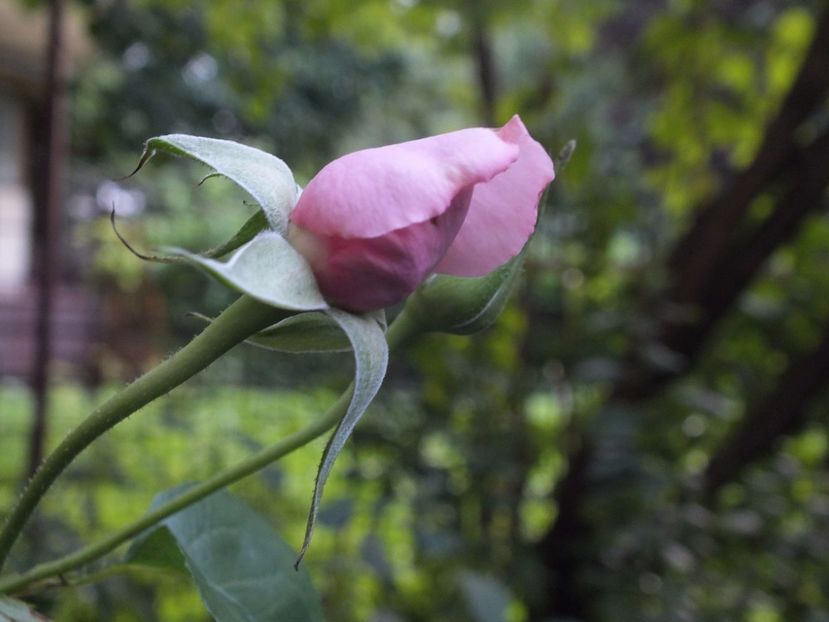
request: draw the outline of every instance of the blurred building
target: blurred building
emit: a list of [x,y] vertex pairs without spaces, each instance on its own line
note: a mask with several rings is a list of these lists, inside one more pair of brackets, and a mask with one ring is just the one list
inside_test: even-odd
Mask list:
[[[34,252],[34,240],[41,223],[36,208],[42,188],[38,186],[46,150],[41,130],[44,99],[48,37],[48,16],[45,9],[31,10],[17,0],[0,0],[0,375],[28,376],[32,366],[34,337],[35,297],[33,284],[38,265]],[[83,366],[88,363],[95,338],[93,320],[97,303],[95,297],[87,290],[74,284],[70,274],[59,266],[57,285],[54,292],[53,343],[52,352],[55,360]],[[80,20],[70,14],[64,26],[68,64],[72,67],[90,46],[83,33]],[[66,257],[62,247],[58,253],[62,267]]]

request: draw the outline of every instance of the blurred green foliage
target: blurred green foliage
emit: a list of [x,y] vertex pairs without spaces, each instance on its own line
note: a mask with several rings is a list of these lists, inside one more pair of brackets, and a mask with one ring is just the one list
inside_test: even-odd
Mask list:
[[[552,187],[518,290],[495,326],[480,337],[430,336],[393,360],[387,388],[356,432],[333,474],[318,534],[306,560],[332,620],[353,622],[539,620],[768,622],[829,620],[829,441],[826,430],[827,396],[820,390],[803,403],[800,424],[778,435],[777,442],[707,499],[700,486],[705,467],[775,387],[784,369],[816,344],[829,319],[829,224],[823,211],[806,218],[796,236],[778,246],[688,362],[660,343],[659,323],[666,310],[655,304],[671,277],[668,259],[674,244],[727,179],[754,159],[767,126],[791,87],[826,2],[802,0],[668,1],[552,0],[359,0],[200,3],[85,1],[99,57],[76,76],[73,101],[76,192],[94,194],[101,179],[129,172],[146,137],[177,131],[239,139],[280,155],[304,182],[331,157],[345,151],[481,123],[481,40],[495,61],[495,115],[500,123],[517,111],[552,154],[573,137],[579,147]],[[143,512],[155,492],[211,472],[291,430],[322,409],[331,395],[314,387],[344,385],[343,357],[286,357],[244,348],[191,384],[142,412],[94,447],[46,499],[37,532],[16,555],[19,567],[68,551]],[[198,186],[200,168],[158,161],[119,187],[143,192],[147,205],[118,221],[127,238],[144,250],[172,244],[199,250],[230,236],[252,210],[230,183],[215,179]],[[122,249],[103,214],[75,226],[76,237],[93,247],[97,278],[133,302],[155,291],[159,321],[130,328],[176,344],[198,329],[182,315],[191,309],[214,315],[230,296],[184,267],[146,267]],[[42,606],[61,620],[203,620],[195,592],[176,578],[132,577],[50,593]],[[321,446],[316,444],[235,488],[298,546]],[[0,505],[11,501],[21,466],[29,398],[21,388],[0,388],[3,424],[0,440]],[[551,530],[569,510],[554,491],[577,467],[572,458],[589,442],[592,456],[572,498],[580,529],[545,549]],[[672,375],[673,382],[637,401],[616,400],[612,393],[629,369],[643,365]],[[65,385],[56,391],[52,416],[54,440],[101,398]],[[545,565],[565,544],[575,552],[569,586],[580,613],[564,608],[556,588],[563,581]],[[753,200],[741,234],[773,212],[778,189],[773,183]],[[829,124],[825,99],[797,137],[809,141]]]

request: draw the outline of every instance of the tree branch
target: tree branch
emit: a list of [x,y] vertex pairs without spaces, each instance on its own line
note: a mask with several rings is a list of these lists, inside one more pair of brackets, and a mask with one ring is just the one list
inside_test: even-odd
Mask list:
[[667,264],[672,276],[671,298],[680,302],[697,299],[707,277],[721,260],[731,235],[744,218],[752,202],[769,182],[776,178],[793,164],[792,157],[796,150],[796,130],[817,107],[829,91],[829,9],[818,20],[815,36],[794,82],[777,115],[768,126],[762,143],[751,165],[735,177],[723,191],[699,212],[695,222],[675,246]]
[[710,459],[703,476],[703,489],[709,498],[724,485],[734,480],[748,464],[766,456],[777,446],[781,438],[799,431],[807,421],[807,403],[827,386],[826,381],[829,376],[829,324],[827,324],[818,345],[792,362],[780,377],[774,390],[751,406],[736,429]]
[[693,318],[669,318],[662,321],[659,330],[659,344],[685,362],[681,368],[669,369],[656,369],[634,359],[629,371],[613,390],[613,399],[625,401],[641,401],[654,395],[668,381],[682,373],[693,361],[719,321],[755,277],[775,250],[793,238],[807,216],[820,208],[823,191],[829,183],[829,130],[807,147],[797,149],[791,157],[792,169],[785,177],[785,184],[771,214],[751,231],[740,237],[732,236],[732,242],[720,252],[721,258],[709,273],[697,297],[689,306],[693,311]]
[[[829,93],[829,9],[818,20],[816,34],[797,77],[777,115],[769,125],[754,161],[701,209],[695,223],[675,245],[668,263],[670,284],[660,297],[662,314],[656,330],[657,343],[685,362],[674,369],[655,369],[639,356],[634,342],[628,362],[631,372],[617,382],[611,391],[608,402],[637,402],[653,397],[668,381],[684,372],[730,307],[752,280],[775,249],[792,238],[807,215],[820,207],[823,191],[829,180],[829,131],[807,147],[798,146],[796,131]],[[553,492],[559,511],[557,521],[536,549],[551,574],[550,596],[539,613],[580,616],[590,597],[580,596],[572,607],[567,594],[577,594],[580,569],[584,563],[584,540],[591,527],[581,515],[581,506],[589,488],[590,439],[585,439],[568,455],[568,470]],[[804,358],[802,365],[781,379],[781,388],[806,367],[811,375],[801,376],[788,395],[762,416],[769,417],[783,406],[788,408],[790,423],[778,422],[764,436],[757,433],[748,440],[738,433],[733,442],[742,453],[727,463],[729,445],[712,462],[711,475],[705,477],[712,487],[753,459],[763,454],[780,434],[797,427],[806,397],[827,377],[828,335],[813,356]],[[746,216],[754,200],[778,181],[780,193],[773,212],[759,225],[744,233]],[[682,317],[685,310],[694,310],[694,315]],[[747,419],[745,430],[752,429]]]

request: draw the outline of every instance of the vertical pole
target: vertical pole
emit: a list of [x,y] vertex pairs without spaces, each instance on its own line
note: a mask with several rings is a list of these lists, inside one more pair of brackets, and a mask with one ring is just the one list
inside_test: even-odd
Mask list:
[[43,191],[36,194],[37,217],[41,220],[35,230],[35,258],[38,268],[36,285],[34,333],[34,355],[31,381],[34,398],[34,409],[29,440],[27,475],[31,476],[43,459],[47,428],[49,369],[52,341],[52,320],[57,269],[60,251],[60,228],[63,168],[65,155],[66,89],[66,56],[64,51],[63,14],[63,0],[49,0],[49,25],[45,88],[42,117],[43,127],[43,143],[47,151],[41,169],[43,176],[33,182],[44,184]]

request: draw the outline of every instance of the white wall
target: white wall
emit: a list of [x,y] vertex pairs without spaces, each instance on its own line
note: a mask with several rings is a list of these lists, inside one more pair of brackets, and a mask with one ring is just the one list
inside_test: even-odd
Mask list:
[[25,132],[22,105],[10,94],[0,90],[0,293],[18,290],[27,280],[29,276],[31,255],[31,226],[32,208],[30,195],[24,184],[24,148]]

